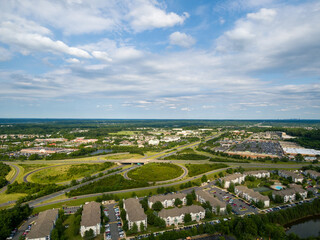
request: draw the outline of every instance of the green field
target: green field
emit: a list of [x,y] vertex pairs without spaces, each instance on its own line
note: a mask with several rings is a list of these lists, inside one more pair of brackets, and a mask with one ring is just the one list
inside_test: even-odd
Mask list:
[[138,131],[118,131],[120,132],[112,133],[108,133],[111,135],[124,135],[129,136],[134,135],[140,132]]
[[105,157],[106,160],[117,160],[132,159],[138,159],[143,157],[142,155],[136,154],[131,154],[127,153],[129,154],[120,154],[108,156]]
[[225,164],[221,164],[217,163],[219,164],[186,164],[186,168],[188,169],[188,176],[191,177],[199,175],[203,173],[205,173],[214,170],[222,168],[225,168],[229,166]]
[[74,179],[78,179],[107,169],[114,165],[113,163],[105,162],[107,163],[99,164],[82,164],[66,165],[54,167],[47,169],[42,170],[31,175],[30,177],[32,182],[39,183],[56,183],[73,180]]
[[183,174],[183,170],[178,166],[173,164],[167,163],[150,163],[148,164],[143,166],[135,169],[128,172],[128,177],[135,180],[146,181],[151,182],[168,180],[176,178],[182,175]]

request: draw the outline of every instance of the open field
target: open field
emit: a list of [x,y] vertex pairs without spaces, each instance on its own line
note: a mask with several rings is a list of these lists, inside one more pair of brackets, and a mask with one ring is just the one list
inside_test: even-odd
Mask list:
[[24,172],[25,174],[34,170],[45,167],[52,166],[55,164],[20,164],[19,166],[23,167],[24,168]]
[[11,193],[13,194],[0,193],[0,204],[5,203],[9,201],[13,201],[18,199],[19,198],[27,195],[28,194],[20,193]]
[[107,156],[103,159],[108,160],[116,160],[131,159],[139,159],[143,157],[142,155],[138,154],[118,154],[120,155]]
[[217,163],[219,164],[187,164],[185,165],[188,170],[188,176],[191,177],[202,174],[203,173],[209,172],[216,169],[225,168],[229,166],[225,164],[221,164]]
[[77,179],[103,171],[114,165],[111,163],[105,162],[107,163],[99,164],[82,164],[66,165],[54,167],[46,169],[44,169],[31,175],[30,174],[30,178],[31,182],[40,183],[56,183],[68,181],[75,179]]
[[157,181],[163,181],[173,179],[178,177],[182,175],[183,174],[183,170],[178,166],[173,164],[165,163],[150,163],[135,169],[128,172],[128,177],[132,179],[137,180],[152,182]]

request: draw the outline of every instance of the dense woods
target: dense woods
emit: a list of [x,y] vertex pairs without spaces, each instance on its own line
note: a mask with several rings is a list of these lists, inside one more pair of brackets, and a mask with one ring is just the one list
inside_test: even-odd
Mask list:
[[8,181],[6,179],[7,174],[9,173],[11,169],[10,166],[9,166],[6,164],[0,162],[0,188],[1,188],[6,185]]

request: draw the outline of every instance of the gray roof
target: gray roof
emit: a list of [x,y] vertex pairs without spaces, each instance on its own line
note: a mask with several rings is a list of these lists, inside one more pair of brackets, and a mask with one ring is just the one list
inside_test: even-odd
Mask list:
[[301,185],[294,184],[289,184],[289,187],[295,191],[297,193],[304,193],[308,191],[304,189],[303,188]]
[[307,170],[304,172],[311,174],[309,175],[313,175],[319,177],[320,177],[320,173],[316,171],[312,170]]
[[262,173],[269,173],[269,171],[265,170],[257,170],[255,171],[247,171],[243,173],[246,175],[252,175]]
[[226,203],[221,201],[218,199],[214,197],[210,194],[209,193],[202,190],[198,190],[194,193],[196,193],[196,195],[198,195],[206,201],[207,201],[212,205],[210,206],[215,207],[219,206],[220,208],[224,208],[226,207]]
[[159,217],[163,218],[172,217],[177,217],[182,215],[183,214],[193,213],[193,214],[201,212],[205,212],[205,210],[202,206],[196,205],[192,205],[190,206],[185,206],[180,208],[176,208],[176,207],[172,209],[162,209],[159,213]]
[[128,220],[132,222],[146,220],[147,217],[138,199],[136,198],[130,198],[125,200],[124,201],[124,206],[127,213],[128,219]]
[[295,194],[295,190],[293,189],[286,189],[278,191],[273,191],[274,196],[275,195],[279,195],[283,197],[287,195],[289,196]]
[[283,175],[284,174],[288,176],[292,176],[290,177],[295,178],[299,179],[304,178],[302,176],[293,172],[284,170],[280,170],[279,173],[280,171]]
[[95,202],[91,202],[89,203],[84,205],[83,208],[81,222],[81,226],[90,227],[90,226],[94,226],[100,223],[101,223],[101,212],[100,203]]
[[225,177],[222,178],[222,180],[229,181],[231,181],[244,176],[245,175],[238,173],[234,173],[236,174],[229,175]]
[[158,201],[162,202],[166,200],[172,200],[177,198],[182,199],[187,196],[185,195],[187,194],[181,193],[173,193],[175,194],[160,195],[152,196],[149,198],[149,202],[150,202],[154,203]]
[[37,219],[36,218],[35,223],[32,227],[31,230],[27,236],[28,239],[44,238],[47,236],[49,236],[54,226],[54,223],[58,216],[58,209],[51,209],[53,210],[49,210],[42,212],[40,212]]
[[269,199],[268,197],[261,194],[258,192],[253,191],[255,190],[250,189],[245,186],[236,186],[235,188],[237,189],[241,192],[248,194],[251,198],[255,198],[262,201],[268,201]]

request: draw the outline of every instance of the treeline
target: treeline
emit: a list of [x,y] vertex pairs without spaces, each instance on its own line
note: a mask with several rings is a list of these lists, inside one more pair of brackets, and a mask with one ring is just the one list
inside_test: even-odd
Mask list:
[[7,174],[11,171],[10,165],[9,167],[8,165],[1,162],[0,163],[0,188],[4,187],[7,183],[8,181],[6,179]]
[[68,193],[67,192],[68,197],[74,196],[83,195],[94,193],[99,193],[127,189],[146,187],[150,185],[147,182],[143,181],[128,180],[123,177],[122,175],[117,174],[115,175],[109,176],[104,178],[100,180],[81,187],[77,189],[73,190]]
[[163,158],[166,160],[207,160],[211,158],[207,156],[194,153],[178,154],[180,153],[174,155],[170,155],[170,156]]
[[217,169],[224,168],[228,167],[228,165],[220,163],[218,164],[186,164],[186,168],[188,169],[188,175],[191,177],[199,175],[203,173],[211,171]]
[[18,227],[19,224],[31,214],[32,210],[29,206],[30,205],[22,205],[24,206],[19,205],[15,205],[13,208],[1,210],[0,213],[0,240],[5,240],[11,233],[14,229]]
[[[286,235],[285,230],[283,226],[298,219],[310,216],[314,216],[320,214],[320,199],[316,199],[311,203],[307,203],[283,210],[266,214],[253,215],[242,217],[237,217],[228,221],[223,221],[219,224],[212,225],[208,223],[196,226],[189,230],[177,231],[173,230],[164,232],[164,233],[156,236],[152,235],[145,239],[155,240],[153,239],[165,240],[184,239],[189,236],[193,236],[203,234],[213,234],[234,235],[237,239],[244,240],[251,240],[261,237],[268,239],[281,240],[299,240],[300,238],[294,234]],[[318,238],[309,238],[307,239],[320,239]]]

